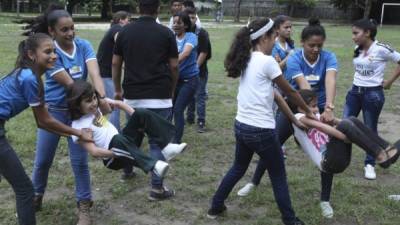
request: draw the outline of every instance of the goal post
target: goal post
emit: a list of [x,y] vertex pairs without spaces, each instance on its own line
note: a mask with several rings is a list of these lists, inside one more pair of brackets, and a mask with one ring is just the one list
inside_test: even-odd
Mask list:
[[383,23],[384,12],[385,6],[400,6],[400,3],[383,3],[382,7],[381,14],[380,26],[382,27]]

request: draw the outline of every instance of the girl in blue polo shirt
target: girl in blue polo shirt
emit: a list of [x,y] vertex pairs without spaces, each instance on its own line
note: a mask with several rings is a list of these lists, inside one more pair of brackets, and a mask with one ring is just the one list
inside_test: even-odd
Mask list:
[[197,50],[198,40],[196,34],[189,32],[191,29],[191,23],[189,15],[184,12],[180,12],[173,16],[173,29],[175,33],[179,55],[178,59],[179,65],[179,77],[176,88],[174,103],[174,119],[176,130],[175,142],[180,143],[183,135],[184,127],[184,111],[185,109],[193,98],[196,92],[199,81],[199,69],[197,63]]
[[79,130],[73,129],[55,120],[47,111],[44,101],[44,89],[41,76],[45,71],[53,66],[56,59],[52,39],[46,34],[39,33],[30,36],[27,40],[22,41],[19,45],[19,55],[16,64],[16,68],[11,73],[0,80],[0,172],[10,184],[15,192],[18,221],[20,225],[32,225],[36,224],[33,203],[34,193],[32,184],[14,150],[10,145],[5,135],[5,122],[18,114],[30,106],[32,109],[37,125],[43,129],[49,130],[63,136],[72,135],[78,135],[81,139],[91,141],[90,133],[86,134]]
[[[70,125],[71,121],[65,98],[65,87],[71,84],[78,79],[86,80],[89,74],[96,89],[100,95],[99,107],[104,111],[110,111],[108,104],[104,100],[105,94],[95,54],[91,45],[88,41],[75,36],[74,23],[69,13],[61,9],[54,10],[50,10],[43,16],[39,17],[33,23],[31,32],[46,32],[50,33],[54,40],[54,44],[56,48],[57,60],[54,67],[46,71],[45,94],[46,103],[48,104],[50,114],[65,124]],[[91,199],[90,176],[89,172],[87,152],[70,138],[68,138],[69,155],[75,179],[75,185],[76,199],[78,203],[79,213],[79,220],[78,224],[90,224],[91,218],[88,212],[92,204]],[[47,185],[48,174],[60,139],[59,135],[42,129],[38,129],[37,134],[37,142],[35,159],[32,178],[35,191],[35,206],[36,210],[40,210],[43,196]]]
[[288,59],[289,54],[293,53],[295,46],[294,47],[294,42],[291,38],[292,28],[292,24],[289,17],[284,15],[280,15],[275,18],[274,22],[277,30],[278,36],[276,40],[271,54],[279,64],[285,75],[286,64]]

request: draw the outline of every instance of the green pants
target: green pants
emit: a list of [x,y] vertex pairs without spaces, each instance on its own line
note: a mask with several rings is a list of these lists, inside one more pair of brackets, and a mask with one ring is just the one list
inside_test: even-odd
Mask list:
[[152,136],[153,140],[163,149],[168,143],[170,143],[175,134],[175,128],[172,124],[155,113],[145,109],[135,109],[135,111],[131,116],[121,134],[115,135],[111,141],[108,149],[115,148],[129,152],[131,157],[119,157],[103,160],[105,166],[111,169],[118,170],[132,165],[140,168],[146,173],[152,170],[157,160],[147,155],[139,148],[141,145],[145,134]]

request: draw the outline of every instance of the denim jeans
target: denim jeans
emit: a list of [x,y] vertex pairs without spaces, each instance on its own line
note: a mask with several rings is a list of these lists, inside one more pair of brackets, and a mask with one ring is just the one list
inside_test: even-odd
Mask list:
[[[114,84],[112,80],[112,78],[102,78],[106,94],[106,97],[113,99],[114,99],[114,92],[115,94]],[[109,121],[116,127],[119,132],[120,130],[120,110],[116,108],[114,108],[109,118]]]
[[[351,116],[357,117],[362,110],[364,124],[372,130],[377,133],[378,120],[385,101],[385,98],[383,89],[381,86],[377,87],[360,87],[353,85],[351,89],[347,92],[346,100],[343,112],[343,118],[347,118]],[[364,164],[368,164],[375,165],[375,160],[373,156],[367,154]]]
[[195,117],[195,111],[197,107],[197,122],[200,123],[200,122],[205,123],[206,113],[206,108],[207,88],[208,74],[207,72],[204,76],[200,76],[199,79],[199,84],[195,96],[188,106],[187,109],[187,120],[189,120],[194,121]]
[[175,93],[174,106],[174,121],[176,129],[176,133],[174,141],[176,143],[181,143],[181,141],[183,134],[185,122],[184,119],[184,111],[185,109],[193,98],[197,90],[199,82],[199,76],[196,76],[191,78],[183,80],[178,81]]
[[34,206],[33,208],[33,202],[34,192],[32,183],[25,171],[23,166],[17,155],[14,150],[9,143],[4,134],[4,125],[3,121],[0,121],[0,132],[3,134],[0,134],[0,173],[11,186],[15,194],[16,202],[16,208],[18,216],[18,223],[21,225],[36,225]]
[[[165,159],[162,153],[161,154],[162,149],[157,143],[151,135],[148,136],[148,137],[150,152],[150,156],[153,158],[160,160],[165,161]],[[147,110],[149,110],[157,114],[163,118],[170,122],[172,121],[172,108],[147,108]],[[161,189],[163,186],[163,178],[161,178],[154,173],[152,171],[151,184],[152,188],[157,189]],[[124,172],[126,172],[126,168],[125,167]]]
[[[52,164],[58,144],[60,139],[60,135],[41,129],[37,129],[37,136],[36,151],[34,165],[32,174],[32,178],[34,189],[36,194],[44,194],[47,184],[49,170]],[[68,139],[67,137],[70,160],[75,179],[75,193],[77,201],[88,200],[92,199],[91,193],[90,176],[88,164],[88,155],[86,150],[78,144],[74,143],[70,137]],[[67,125],[71,124],[70,116],[68,111],[56,109],[49,107],[49,111],[50,115],[59,121]]]
[[294,221],[295,217],[295,213],[292,207],[288,187],[282,151],[274,129],[265,129],[252,126],[236,121],[235,124],[235,133],[236,143],[235,158],[232,166],[221,182],[212,200],[212,208],[221,208],[224,204],[224,202],[235,185],[244,175],[249,165],[254,153],[258,154],[261,160],[266,166],[271,182],[274,194],[274,196],[282,216],[282,220],[286,222]]

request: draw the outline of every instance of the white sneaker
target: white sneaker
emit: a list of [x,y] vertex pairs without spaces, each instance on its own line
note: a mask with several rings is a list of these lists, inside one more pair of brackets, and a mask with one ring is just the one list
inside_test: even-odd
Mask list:
[[333,210],[329,202],[325,201],[321,201],[323,202],[320,202],[320,207],[322,211],[322,216],[326,218],[332,218],[334,213],[333,214]]
[[187,145],[186,143],[177,144],[169,143],[162,151],[162,153],[166,160],[168,161],[170,160],[182,152],[186,149]]
[[158,160],[154,166],[153,171],[155,174],[161,178],[163,178],[166,174],[169,168],[169,164],[163,161],[159,160]]
[[237,193],[238,196],[242,196],[243,197],[249,195],[249,194],[256,186],[252,183],[247,183],[244,187],[240,189]]
[[373,166],[369,164],[367,164],[364,168],[364,172],[365,172],[364,176],[365,178],[370,180],[374,180],[376,179],[376,175],[375,170]]
[[389,195],[388,197],[390,200],[399,201],[400,201],[400,195]]

